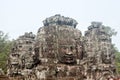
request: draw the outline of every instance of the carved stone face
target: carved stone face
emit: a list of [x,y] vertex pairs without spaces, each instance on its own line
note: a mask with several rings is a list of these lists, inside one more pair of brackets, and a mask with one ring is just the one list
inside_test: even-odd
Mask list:
[[111,62],[111,60],[110,55],[108,55],[104,54],[102,58],[102,62],[108,64],[112,63]]
[[34,68],[33,67],[33,60],[32,55],[26,54],[24,56],[23,54],[22,61],[23,63],[25,68],[28,69]]
[[76,51],[75,46],[68,45],[64,45],[60,47],[60,52],[59,50],[60,54],[59,52],[60,58],[60,62],[67,64],[72,64],[76,63]]
[[106,64],[110,64],[112,62],[111,59],[111,54],[105,50],[105,52],[104,50],[101,56],[102,58],[102,62]]

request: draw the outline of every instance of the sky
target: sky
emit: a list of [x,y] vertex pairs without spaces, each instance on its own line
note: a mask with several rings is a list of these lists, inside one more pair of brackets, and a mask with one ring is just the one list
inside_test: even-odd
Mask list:
[[120,51],[120,29],[120,0],[0,0],[0,31],[1,29],[4,33],[8,33],[9,37],[10,40],[15,39],[22,35],[26,32],[32,32],[35,34],[36,34],[39,28],[43,26],[43,25],[42,21],[46,18],[52,16],[56,14],[61,14],[62,16],[69,17],[75,19],[78,23],[77,28],[82,31],[82,32],[84,36],[84,31],[86,31],[88,26],[90,26],[91,22],[94,21],[102,22],[104,26],[109,26],[113,29],[114,29],[118,32],[116,36],[112,37],[112,42],[118,49]]

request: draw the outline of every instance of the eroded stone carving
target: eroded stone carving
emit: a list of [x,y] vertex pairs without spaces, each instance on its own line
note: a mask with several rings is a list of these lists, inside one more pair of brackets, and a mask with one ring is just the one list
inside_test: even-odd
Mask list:
[[35,36],[31,31],[30,33],[26,33],[18,38],[18,39],[14,41],[13,48],[12,46],[11,52],[9,56],[8,65],[8,75],[12,77],[12,76],[16,77],[14,76],[23,76],[29,78],[26,76],[29,76],[29,71],[30,71],[35,67],[35,63],[38,59],[34,56],[37,56],[34,54],[34,50],[33,46],[34,47],[35,40]]
[[[88,31],[86,31],[85,36],[85,51],[87,55],[88,59],[89,57],[88,61],[90,61],[90,63],[88,63],[88,71],[90,72],[87,72],[91,74],[89,76],[90,78],[93,77],[91,78],[96,79],[98,80],[100,77],[101,75],[101,77],[114,76],[115,70],[115,66],[114,67],[114,69],[110,68],[110,66],[111,66],[116,65],[113,63],[115,62],[114,59],[115,61],[115,56],[112,50],[112,45],[110,36],[107,34],[104,27],[106,27],[100,22],[93,22],[92,21],[91,26],[88,27]],[[105,76],[106,75],[108,76]],[[95,77],[96,76],[98,77]]]
[[75,22],[77,21],[73,19],[68,17],[61,16],[60,14],[56,14],[56,15],[45,19],[43,22],[44,26],[48,26],[52,25],[50,26],[55,25],[53,26],[58,25],[66,25],[71,26],[75,28],[77,27],[75,26],[79,23]]
[[12,49],[11,48],[11,53],[9,56],[9,62],[8,60],[9,66],[8,71],[8,75],[22,75],[27,80],[31,79],[34,80],[43,80],[41,79],[48,80],[98,80],[105,80],[109,76],[113,76],[116,72],[115,64],[114,62],[115,58],[114,51],[112,48],[111,38],[110,37],[106,32],[104,28],[105,26],[100,22],[92,22],[87,31],[86,31],[84,36],[82,36],[81,31],[77,29],[76,28],[77,23],[74,19],[66,17],[60,15],[56,15],[51,17],[47,18],[43,21],[44,26],[39,28],[36,38],[34,37],[36,36],[31,33],[25,33],[25,35],[19,37],[15,42]]

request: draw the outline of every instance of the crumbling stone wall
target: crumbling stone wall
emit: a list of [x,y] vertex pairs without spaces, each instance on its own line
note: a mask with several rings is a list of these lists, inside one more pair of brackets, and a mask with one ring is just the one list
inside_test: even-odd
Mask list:
[[9,63],[8,70],[8,75],[11,76],[18,76],[18,75],[22,77],[26,80],[32,79],[33,80],[105,80],[106,77],[110,76],[114,76],[116,72],[115,63],[115,58],[114,51],[112,51],[112,45],[110,35],[106,33],[104,25],[103,26],[101,22],[92,22],[87,31],[86,31],[84,36],[82,36],[81,31],[77,29],[76,30],[77,23],[74,19],[62,16],[57,14],[57,15],[47,18],[43,21],[44,26],[39,28],[36,38],[32,33],[25,33],[25,35],[19,37],[15,42],[12,49],[11,48],[11,53],[9,56],[8,65]]

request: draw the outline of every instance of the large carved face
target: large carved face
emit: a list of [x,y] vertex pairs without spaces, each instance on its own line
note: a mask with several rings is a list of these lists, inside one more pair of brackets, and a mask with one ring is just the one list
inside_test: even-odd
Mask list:
[[80,42],[81,38],[80,40],[81,36],[81,32],[78,30],[69,26],[63,25],[62,26],[58,25],[57,26],[53,26],[43,27],[43,31],[40,30],[38,33],[39,34],[38,39],[40,43],[40,57],[45,57],[53,59],[57,59],[60,63],[75,63],[77,58],[75,57],[77,56],[81,56],[79,55],[81,51],[80,47],[81,48],[79,45],[81,45]]
[[101,55],[102,59],[102,62],[106,64],[110,64],[112,62],[111,57],[112,59],[112,55],[109,50],[109,53],[107,49],[104,49],[104,50]]
[[60,60],[61,63],[69,64],[73,64],[76,63],[76,50],[75,46],[71,45],[61,45],[59,50]]

